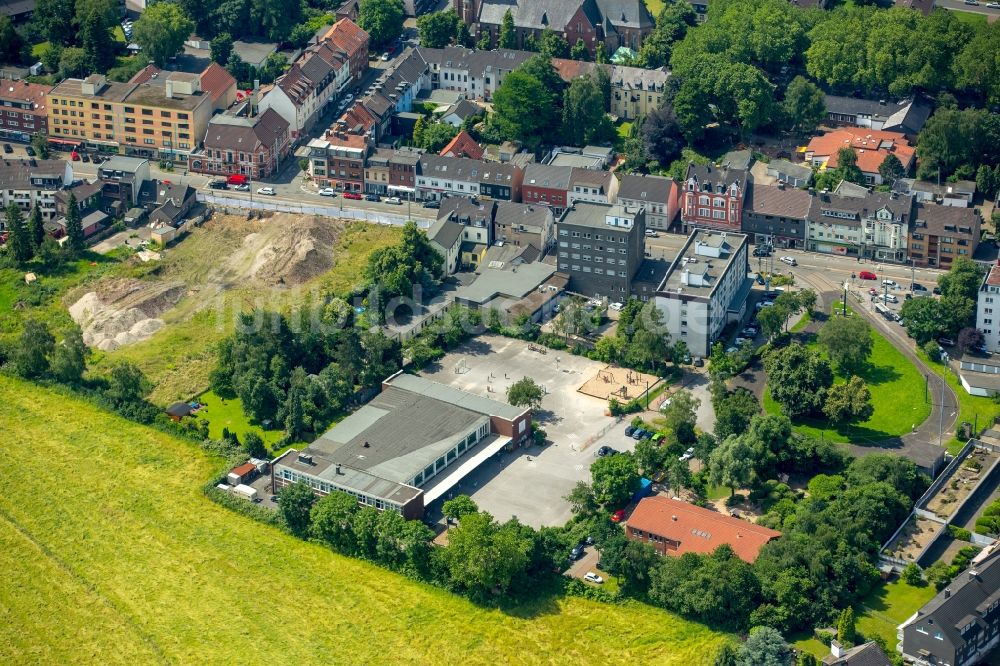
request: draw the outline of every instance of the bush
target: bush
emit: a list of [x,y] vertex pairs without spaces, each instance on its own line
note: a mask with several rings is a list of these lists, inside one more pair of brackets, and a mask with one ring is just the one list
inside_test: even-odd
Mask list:
[[826,646],[830,646],[831,642],[836,638],[836,634],[834,632],[822,630],[815,630],[815,637]]
[[918,586],[923,584],[922,571],[916,563],[911,562],[903,571],[900,578],[907,584],[913,586]]
[[971,534],[970,530],[953,525],[948,525],[948,531],[951,536],[956,539],[966,541],[971,541]]
[[745,502],[746,498],[742,493],[736,493],[725,499],[725,503],[727,507],[739,506]]
[[923,345],[922,348],[925,353],[932,362],[940,362],[941,358],[941,349],[937,342],[933,340],[930,340]]
[[581,597],[605,603],[618,603],[622,600],[622,596],[620,592],[611,592],[604,588],[589,584],[579,579],[574,578],[568,581],[564,589],[566,596],[572,596]]

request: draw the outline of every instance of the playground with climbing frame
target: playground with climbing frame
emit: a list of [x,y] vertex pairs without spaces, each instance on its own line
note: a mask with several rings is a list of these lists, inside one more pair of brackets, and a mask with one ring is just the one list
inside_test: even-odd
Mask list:
[[597,370],[595,374],[585,381],[577,390],[583,394],[607,400],[615,398],[620,402],[626,402],[643,396],[657,386],[661,380],[657,376],[639,372],[615,366],[608,365]]

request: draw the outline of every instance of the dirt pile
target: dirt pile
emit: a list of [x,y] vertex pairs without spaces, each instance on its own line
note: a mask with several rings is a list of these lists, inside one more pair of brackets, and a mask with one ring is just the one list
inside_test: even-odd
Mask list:
[[240,248],[232,255],[227,263],[228,272],[243,279],[258,280],[267,285],[293,285],[305,282],[329,270],[333,266],[335,245],[343,227],[343,223],[318,217],[281,214],[271,218],[257,231],[246,236]]
[[69,308],[70,315],[83,331],[84,342],[89,346],[105,351],[110,351],[149,338],[165,324],[158,316],[178,303],[186,291],[185,285],[177,282],[147,282],[131,279],[116,279],[101,284],[95,291],[87,292]]

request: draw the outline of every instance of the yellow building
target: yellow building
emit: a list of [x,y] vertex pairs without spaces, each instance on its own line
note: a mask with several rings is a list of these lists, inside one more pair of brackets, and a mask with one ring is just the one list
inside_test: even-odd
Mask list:
[[204,134],[213,111],[212,96],[202,91],[199,75],[176,72],[156,77],[142,83],[124,83],[110,82],[102,75],[95,74],[83,79],[65,79],[47,94],[49,134],[51,138],[82,142],[86,147],[160,159],[185,160]]

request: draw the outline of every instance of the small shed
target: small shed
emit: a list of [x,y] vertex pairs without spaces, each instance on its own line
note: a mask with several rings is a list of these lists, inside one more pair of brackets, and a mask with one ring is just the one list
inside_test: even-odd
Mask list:
[[175,402],[169,406],[166,410],[167,415],[174,421],[180,421],[182,418],[190,415],[192,410],[191,406],[185,402]]
[[258,470],[256,465],[248,462],[232,469],[227,476],[227,482],[233,486],[237,486],[253,479],[258,475]]
[[27,272],[24,276],[25,283],[29,285],[34,283],[37,281],[37,277],[35,273],[31,272]]

